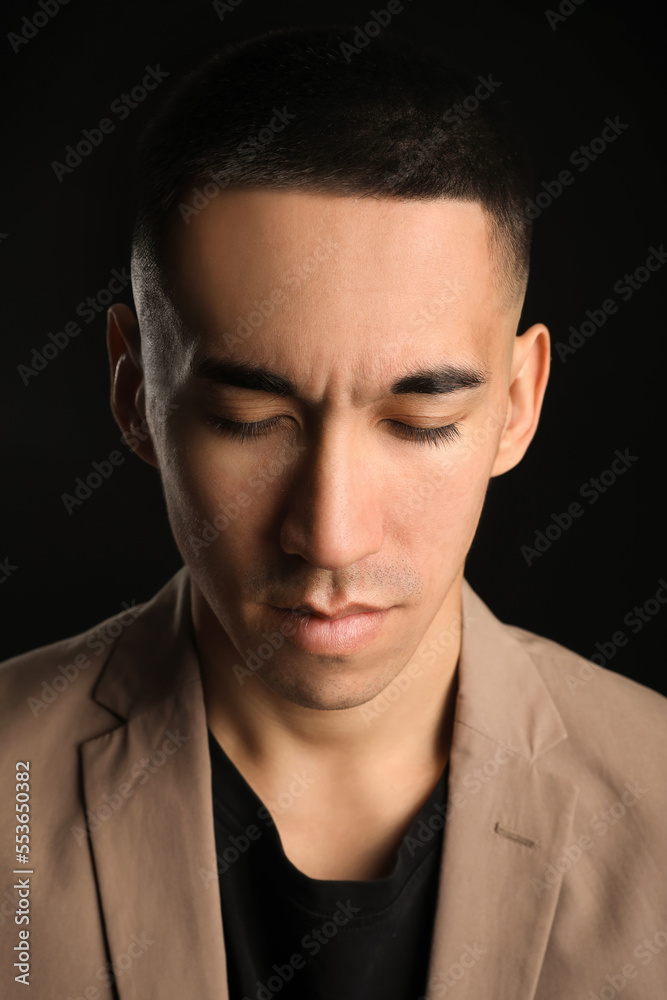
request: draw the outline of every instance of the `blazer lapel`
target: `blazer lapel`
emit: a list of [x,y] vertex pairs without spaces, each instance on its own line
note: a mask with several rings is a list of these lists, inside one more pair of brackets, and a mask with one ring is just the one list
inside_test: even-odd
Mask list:
[[459,668],[459,681],[450,764],[449,790],[438,901],[429,971],[428,1000],[437,1000],[455,985],[458,1000],[503,997],[526,1000],[534,997],[560,891],[560,880],[546,878],[547,865],[555,865],[569,841],[578,789],[568,781],[539,767],[541,755],[567,737],[563,723],[524,643],[495,618],[465,580],[463,586],[464,627]]
[[121,719],[118,728],[85,743],[81,748],[84,792],[92,851],[112,968],[99,976],[103,985],[114,980],[121,1000],[181,1000],[185,996],[229,999],[213,823],[211,779],[206,720],[198,662],[192,643],[187,569],[183,568],[144,609],[118,642],[94,692],[95,700],[114,711]]

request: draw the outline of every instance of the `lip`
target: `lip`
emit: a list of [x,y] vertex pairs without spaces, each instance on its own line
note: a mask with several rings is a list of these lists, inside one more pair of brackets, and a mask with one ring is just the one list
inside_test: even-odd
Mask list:
[[357,614],[381,612],[387,609],[360,604],[350,604],[335,611],[327,611],[323,609],[319,609],[311,604],[306,603],[278,609],[296,612],[307,612],[311,615],[323,619],[331,621],[337,620],[341,618]]
[[365,606],[349,605],[332,616],[324,616],[312,613],[308,610],[288,609],[267,605],[281,621],[283,635],[295,646],[305,652],[313,654],[348,655],[357,652],[370,644],[378,636],[391,609],[372,609],[359,612],[353,609]]

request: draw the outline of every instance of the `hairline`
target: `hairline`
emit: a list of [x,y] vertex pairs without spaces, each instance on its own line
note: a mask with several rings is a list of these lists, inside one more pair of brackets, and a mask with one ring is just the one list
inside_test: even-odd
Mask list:
[[[492,269],[494,288],[499,297],[499,306],[504,313],[521,305],[525,297],[529,274],[529,265],[522,269],[516,267],[516,255],[508,246],[509,237],[497,214],[480,199],[451,197],[447,195],[438,197],[415,197],[385,193],[377,195],[361,189],[343,191],[316,184],[275,184],[268,182],[249,185],[233,184],[218,192],[232,195],[236,192],[252,190],[296,192],[328,195],[332,197],[409,202],[452,202],[478,205],[483,215]],[[133,290],[135,286],[134,274],[141,275],[141,282],[152,281],[153,290],[173,302],[168,274],[176,252],[175,248],[179,223],[175,202],[166,214],[161,232],[160,246],[151,245],[136,228],[132,235],[131,262]],[[200,178],[183,185],[181,191],[183,196],[191,194],[198,183],[207,183]],[[181,220],[181,225],[189,224]]]

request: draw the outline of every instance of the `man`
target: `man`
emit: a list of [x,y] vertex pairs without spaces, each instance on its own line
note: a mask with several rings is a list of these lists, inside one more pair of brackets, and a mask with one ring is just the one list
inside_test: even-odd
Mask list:
[[131,275],[137,314],[121,303],[108,311],[113,414],[136,453],[159,470],[171,526],[185,565],[152,600],[79,635],[7,661],[2,670],[4,804],[2,994],[17,997],[28,983],[38,997],[272,998],[562,998],[663,997],[667,963],[664,808],[665,699],[541,637],[497,621],[462,576],[489,481],[519,463],[536,430],[549,371],[549,334],[543,323],[518,331],[528,272],[530,222],[521,210],[530,189],[524,159],[499,111],[493,77],[469,80],[444,68],[433,54],[384,34],[355,50],[353,28],[273,32],[224,52],[183,82],[147,130],[141,152]]

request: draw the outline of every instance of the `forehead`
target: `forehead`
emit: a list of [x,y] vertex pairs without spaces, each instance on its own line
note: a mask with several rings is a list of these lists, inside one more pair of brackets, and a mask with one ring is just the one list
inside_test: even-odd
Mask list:
[[172,237],[171,298],[188,333],[194,336],[197,354],[232,354],[244,360],[270,359],[275,367],[294,371],[296,365],[305,377],[319,369],[334,372],[336,365],[360,365],[366,378],[386,378],[395,360],[439,354],[464,365],[489,361],[489,338],[499,323],[500,311],[486,216],[480,204],[443,199],[418,201],[387,198],[353,197],[290,190],[230,189],[215,196],[186,224],[177,222]]

